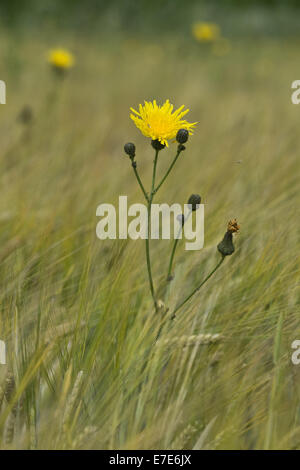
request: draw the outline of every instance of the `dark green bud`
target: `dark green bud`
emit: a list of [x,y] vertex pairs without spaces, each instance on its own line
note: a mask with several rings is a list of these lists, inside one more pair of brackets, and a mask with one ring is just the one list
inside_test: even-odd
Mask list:
[[134,158],[135,156],[135,151],[136,149],[134,144],[130,142],[124,145],[124,150],[126,154],[130,156],[130,158]]
[[188,131],[185,129],[182,129],[178,130],[176,137],[177,142],[181,144],[183,144],[187,142],[189,135]]
[[196,211],[197,209],[197,204],[198,206],[201,202],[201,196],[197,194],[193,194],[189,197],[188,202],[188,204],[192,206],[192,211]]
[[19,115],[18,118],[19,121],[25,124],[27,124],[31,122],[33,118],[33,112],[31,107],[27,105],[25,106],[24,106]]
[[161,143],[157,138],[156,140],[152,140],[151,143],[152,147],[156,150],[161,150],[165,148],[165,145]]
[[233,239],[232,232],[228,231],[227,231],[224,236],[223,240],[219,243],[217,247],[219,252],[224,256],[228,256],[232,254],[235,250],[233,243]]

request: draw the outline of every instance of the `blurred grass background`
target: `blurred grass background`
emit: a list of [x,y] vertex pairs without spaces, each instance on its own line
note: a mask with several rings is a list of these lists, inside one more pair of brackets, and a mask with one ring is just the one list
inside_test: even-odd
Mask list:
[[[298,2],[190,2],[189,7],[181,2],[87,2],[58,2],[1,2],[2,24],[0,35],[0,78],[7,84],[7,105],[0,105],[1,167],[0,231],[1,289],[0,337],[7,344],[7,365],[0,365],[1,448],[202,449],[300,448],[299,368],[291,363],[291,342],[299,337],[299,108],[291,103],[291,84],[298,76],[299,27]],[[136,142],[138,167],[145,185],[150,184],[153,153],[148,141],[140,135],[129,118],[129,107],[154,98],[161,102],[168,98],[176,107],[184,104],[190,108],[189,121],[200,121],[196,131],[155,202],[185,203],[191,193],[200,193],[205,204],[205,248],[198,252],[185,252],[182,243],[175,259],[175,278],[167,291],[163,289],[171,243],[162,240],[151,244],[154,277],[170,310],[201,281],[217,261],[216,245],[222,239],[228,219],[237,216],[242,232],[235,238],[236,251],[201,292],[184,308],[152,349],[159,322],[152,310],[145,265],[143,241],[101,241],[96,238],[96,207],[103,202],[117,203],[119,195],[127,194],[131,203],[143,201],[122,145],[128,141]],[[194,21],[215,21],[230,45],[224,50],[196,42],[190,30]],[[47,62],[48,49],[59,46],[69,49],[75,55],[76,65],[63,80],[58,80]],[[175,149],[171,148],[160,153],[159,174],[167,169]],[[217,341],[204,344],[202,335],[220,335]]]

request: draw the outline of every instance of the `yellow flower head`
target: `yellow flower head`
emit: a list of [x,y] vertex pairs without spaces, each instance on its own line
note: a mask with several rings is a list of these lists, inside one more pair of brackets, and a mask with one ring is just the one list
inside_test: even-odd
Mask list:
[[58,69],[67,69],[71,68],[74,64],[74,58],[72,54],[66,50],[62,49],[54,49],[49,52],[48,60],[50,64],[54,67]]
[[143,135],[152,139],[153,140],[157,140],[163,145],[168,146],[168,140],[176,137],[178,130],[184,128],[191,134],[193,134],[193,129],[197,123],[189,123],[181,118],[189,112],[189,108],[183,111],[184,105],[173,112],[174,107],[168,100],[161,106],[157,105],[156,100],[152,102],[144,101],[144,106],[139,105],[139,112],[131,108],[132,114],[130,116],[139,130],[141,131]]
[[219,38],[220,34],[220,29],[218,25],[214,23],[208,23],[198,22],[193,25],[192,30],[193,35],[196,40],[202,42],[210,42],[214,41]]

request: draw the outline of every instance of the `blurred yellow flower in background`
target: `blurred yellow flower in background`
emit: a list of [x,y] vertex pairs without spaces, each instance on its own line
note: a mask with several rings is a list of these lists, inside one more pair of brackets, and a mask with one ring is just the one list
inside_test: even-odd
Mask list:
[[195,39],[200,42],[210,42],[214,41],[219,38],[220,34],[220,28],[217,24],[209,22],[198,22],[193,24],[192,29],[192,33]]
[[139,105],[139,112],[130,107],[133,114],[129,115],[139,130],[141,131],[143,135],[152,139],[153,140],[157,140],[163,145],[168,146],[168,139],[174,139],[179,129],[187,129],[191,135],[193,133],[193,129],[197,123],[189,123],[181,118],[189,112],[189,108],[183,111],[184,105],[173,112],[174,107],[167,99],[162,106],[157,105],[156,100],[152,102],[144,101],[144,106]]
[[74,57],[71,53],[66,50],[62,49],[54,49],[49,51],[48,60],[50,64],[54,67],[58,69],[67,69],[71,68],[74,64]]

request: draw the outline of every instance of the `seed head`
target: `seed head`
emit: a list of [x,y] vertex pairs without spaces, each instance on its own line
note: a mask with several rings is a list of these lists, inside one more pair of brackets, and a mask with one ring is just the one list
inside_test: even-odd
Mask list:
[[240,227],[238,224],[236,219],[233,219],[228,222],[227,231],[224,236],[223,240],[219,243],[217,247],[219,252],[224,256],[228,256],[232,254],[235,250],[235,248],[233,244],[233,233],[235,233],[239,231]]
[[230,232],[226,232],[223,239],[218,245],[217,247],[219,252],[224,256],[227,256],[232,254],[235,250],[232,239],[232,233]]

